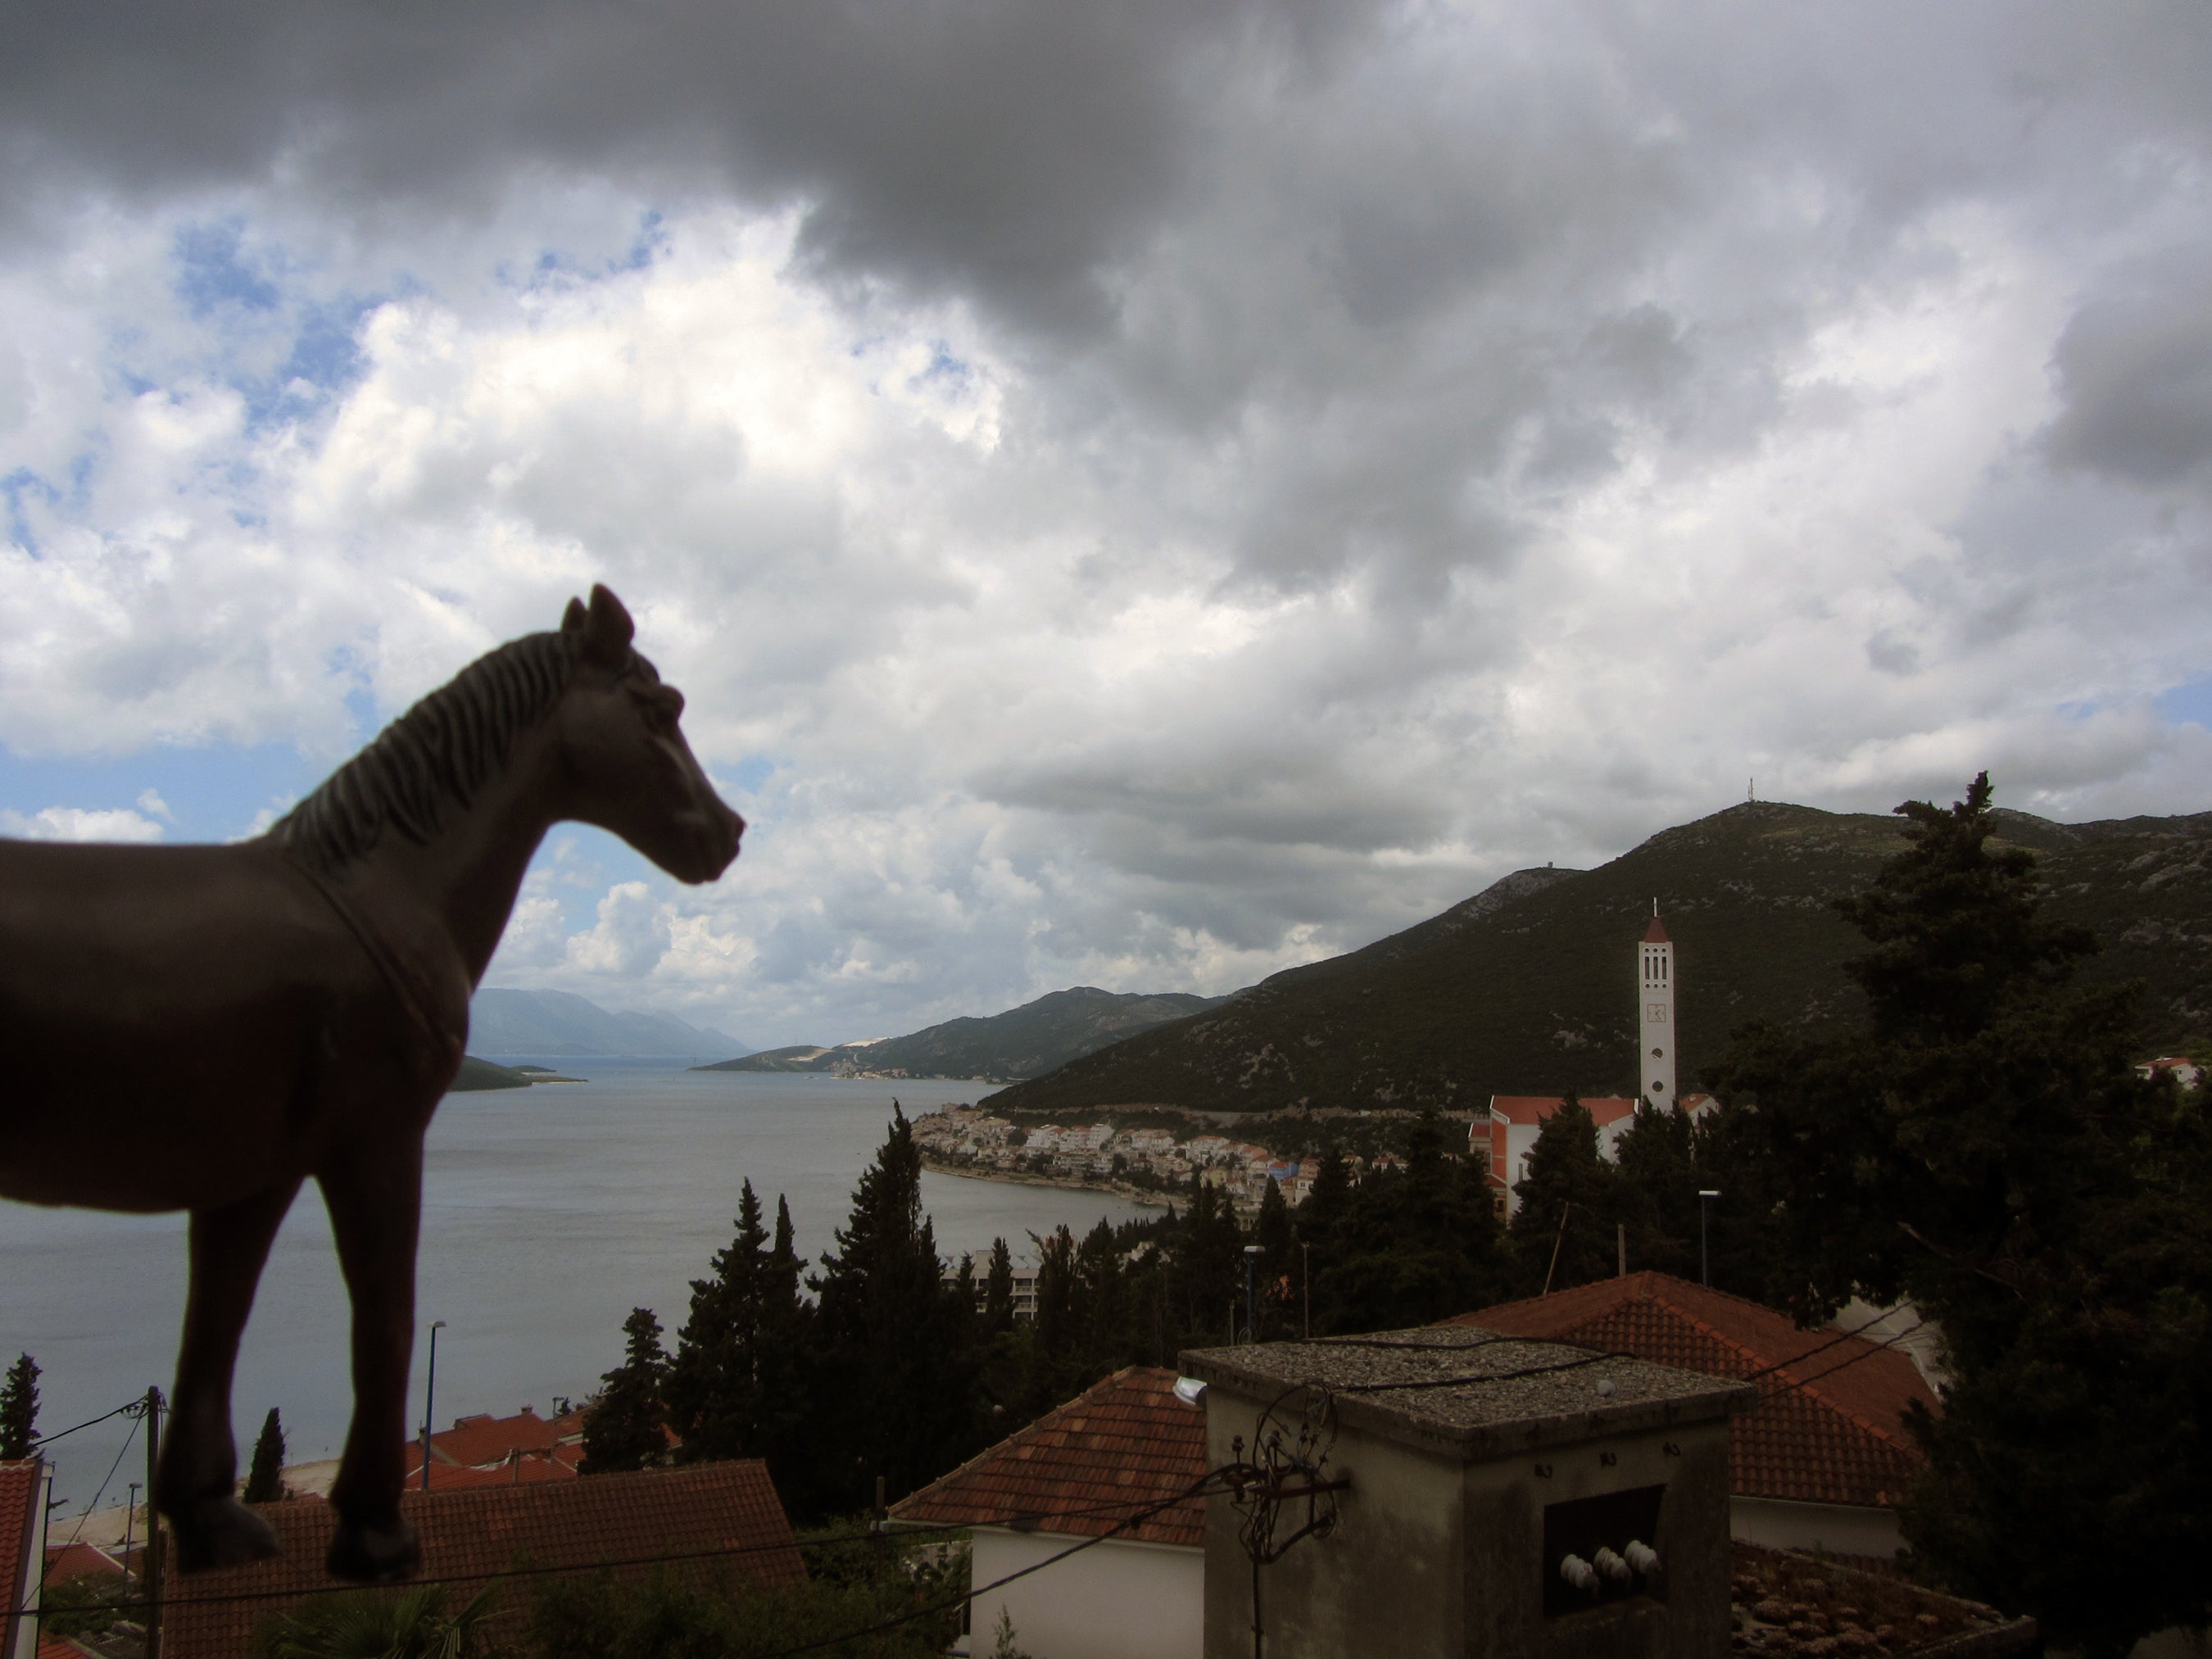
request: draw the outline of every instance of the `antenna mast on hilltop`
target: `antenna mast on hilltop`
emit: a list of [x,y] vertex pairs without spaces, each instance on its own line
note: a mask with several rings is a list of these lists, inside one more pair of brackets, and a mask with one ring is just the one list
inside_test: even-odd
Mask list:
[[1755,776],[1747,779],[1747,801],[1755,801]]

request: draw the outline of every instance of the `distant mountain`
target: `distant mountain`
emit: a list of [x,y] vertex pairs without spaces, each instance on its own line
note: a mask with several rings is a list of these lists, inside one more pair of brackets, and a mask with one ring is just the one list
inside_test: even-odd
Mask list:
[[594,1056],[678,1058],[747,1051],[749,1045],[725,1032],[661,1014],[610,1012],[580,996],[555,990],[478,989],[471,1004],[469,1050],[476,1054],[577,1057]]
[[[1218,1109],[1432,1103],[1470,1109],[1494,1093],[1633,1093],[1636,949],[1656,896],[1676,949],[1682,1086],[1722,1054],[1732,1029],[1756,1015],[1810,1028],[1854,1017],[1863,1004],[1840,965],[1865,945],[1827,902],[1864,887],[1882,862],[1905,845],[1898,817],[1836,814],[1779,803],[1747,803],[1660,835],[1595,871],[1524,870],[1440,915],[1351,954],[1275,975],[1229,1004],[1143,1033],[991,1097],[994,1108],[1054,1109],[1145,1103]],[[2143,981],[2142,1052],[2172,1052],[2212,1032],[2212,814],[2068,825],[2006,811],[2000,837],[2039,854],[2049,919],[2087,927],[2105,947],[2081,969],[2086,981]]]
[[1115,994],[1086,987],[1057,992],[994,1017],[958,1018],[902,1036],[823,1048],[803,1045],[766,1051],[696,1069],[757,1072],[796,1072],[941,1078],[1029,1078],[1167,1021],[1179,1020],[1229,1000],[1187,994]]

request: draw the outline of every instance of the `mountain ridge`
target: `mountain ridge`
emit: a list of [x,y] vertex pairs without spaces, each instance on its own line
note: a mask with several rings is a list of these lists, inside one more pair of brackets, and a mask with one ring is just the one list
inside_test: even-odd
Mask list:
[[[1426,1104],[1472,1110],[1492,1093],[1633,1092],[1636,946],[1656,896],[1676,947],[1682,1086],[1721,1054],[1732,1029],[1757,1016],[1812,1028],[1851,1018],[1863,1004],[1841,966],[1864,946],[1830,901],[1863,887],[1905,842],[1903,819],[1753,801],[1662,831],[1594,871],[1522,871],[1437,916],[1350,953],[1277,973],[1229,1005],[1152,1029],[989,1097],[995,1110],[1064,1110],[1137,1103],[1250,1111]],[[2212,1030],[2212,813],[2065,824],[2005,810],[1998,839],[2038,853],[2050,920],[2088,927],[2105,948],[2081,970],[2087,983],[2141,978],[2147,988],[2139,1039],[2148,1049],[2174,1046]]]
[[610,1011],[569,992],[484,987],[475,993],[471,1009],[470,1053],[480,1055],[586,1057],[674,1058],[749,1049],[744,1041],[714,1028],[698,1026],[666,1014]]
[[778,1072],[854,1075],[1001,1079],[1034,1076],[1161,1023],[1181,1019],[1228,1000],[1182,993],[1110,993],[1092,986],[1056,991],[994,1016],[958,1018],[900,1036],[828,1046],[794,1045],[692,1068],[703,1071]]

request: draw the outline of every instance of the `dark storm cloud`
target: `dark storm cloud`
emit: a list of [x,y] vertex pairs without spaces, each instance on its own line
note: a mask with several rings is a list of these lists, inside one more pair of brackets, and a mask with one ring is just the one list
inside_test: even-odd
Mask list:
[[2067,407],[2044,434],[2050,455],[2061,465],[2087,468],[2130,483],[2167,486],[2212,466],[2212,251],[2201,247],[2177,251],[2134,264],[2100,289],[2077,311],[2058,341],[2052,367]]
[[676,0],[665,3],[277,4],[229,3],[185,8],[94,5],[16,8],[0,37],[0,150],[20,198],[27,182],[150,196],[205,184],[259,184],[287,170],[331,200],[467,208],[532,166],[812,204],[805,243],[825,266],[981,292],[1030,319],[1096,324],[1103,309],[1096,275],[1170,194],[1223,58],[1263,38],[1273,52],[1321,54],[1357,20],[1358,9],[1143,0],[1103,8],[974,0],[888,6],[834,1],[792,6]]

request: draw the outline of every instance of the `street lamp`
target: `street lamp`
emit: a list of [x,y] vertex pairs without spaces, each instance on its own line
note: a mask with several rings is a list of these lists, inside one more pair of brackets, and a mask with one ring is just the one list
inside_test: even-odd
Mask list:
[[1710,1288],[1709,1237],[1707,1222],[1707,1200],[1722,1195],[1718,1189],[1700,1189],[1698,1194],[1700,1200],[1701,1274],[1701,1282],[1705,1287]]
[[1256,1328],[1254,1272],[1256,1260],[1262,1253],[1261,1247],[1256,1244],[1243,1246],[1244,1283],[1247,1319],[1247,1341],[1255,1343],[1257,1340]]
[[422,1433],[422,1490],[427,1493],[430,1488],[431,1434],[434,1419],[434,1404],[437,1332],[446,1327],[447,1321],[436,1320],[430,1324],[430,1344],[426,1391],[425,1411]]

